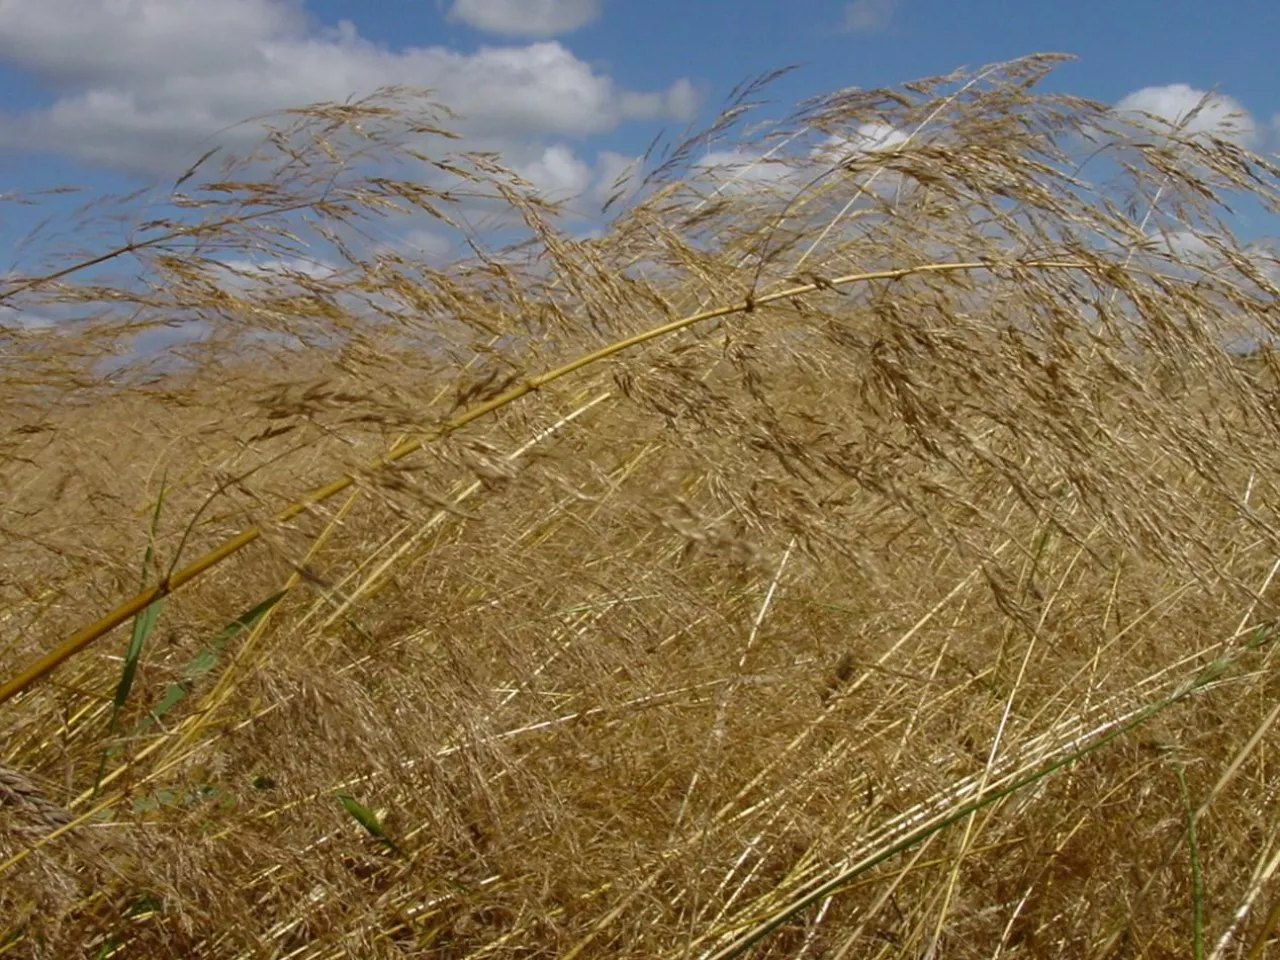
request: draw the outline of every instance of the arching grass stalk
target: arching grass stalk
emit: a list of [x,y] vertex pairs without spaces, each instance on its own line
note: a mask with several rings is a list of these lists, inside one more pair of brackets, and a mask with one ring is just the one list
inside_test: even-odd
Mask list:
[[[754,312],[759,307],[849,285],[880,280],[900,280],[913,275],[954,273],[1011,267],[1023,270],[1086,270],[1097,266],[1084,261],[1053,259],[1031,259],[1003,264],[991,261],[944,262],[821,278],[731,304],[701,311],[614,342],[543,373],[525,379],[496,396],[449,419],[422,438],[406,440],[369,465],[373,473],[472,423],[513,403],[540,388],[625,351],[710,320]],[[0,687],[0,704],[7,702],[128,619],[202,575],[261,537],[261,526],[251,525],[235,536],[78,631]],[[352,486],[357,478],[346,474],[293,502],[274,517],[277,523],[285,523]]]

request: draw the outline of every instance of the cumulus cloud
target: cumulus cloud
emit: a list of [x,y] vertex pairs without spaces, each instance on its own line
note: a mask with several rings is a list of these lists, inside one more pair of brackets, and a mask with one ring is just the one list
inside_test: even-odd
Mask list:
[[629,117],[640,118],[670,117],[678,120],[687,121],[694,119],[701,100],[701,95],[689,80],[682,78],[675,81],[666,91],[643,93],[624,93],[622,101],[624,109]]
[[1150,233],[1146,238],[1145,247],[1159,257],[1170,258],[1192,264],[1204,265],[1213,262],[1219,255],[1217,249],[1203,235],[1184,228]]
[[135,83],[139,77],[197,76],[220,75],[262,61],[264,41],[277,41],[304,34],[310,26],[298,0],[82,0],[54,0],[48,3],[28,3],[23,0],[0,0],[0,58],[62,88],[88,84]]
[[432,264],[446,263],[461,254],[461,247],[456,238],[445,234],[438,229],[418,227],[404,232],[394,245],[400,252],[415,254],[422,257],[425,262]]
[[1280,290],[1280,245],[1267,242],[1260,242],[1249,245],[1246,249],[1246,255],[1250,257],[1271,286]]
[[298,0],[0,0],[0,60],[33,74],[54,94],[54,103],[41,109],[0,115],[0,148],[52,151],[131,172],[170,174],[208,148],[209,137],[238,146],[236,138],[257,139],[257,130],[227,131],[232,124],[290,106],[362,96],[390,83],[432,89],[437,99],[464,116],[457,128],[468,136],[502,142],[541,138],[584,137],[608,131],[629,120],[688,116],[695,98],[688,81],[677,81],[666,91],[627,91],[554,40],[513,47],[483,47],[470,54],[435,45],[392,50],[364,39],[350,21],[325,29],[309,18]]
[[694,166],[721,191],[748,191],[754,188],[771,187],[798,189],[816,172],[810,165],[819,169],[832,167],[858,157],[871,157],[894,150],[909,139],[907,133],[891,125],[878,122],[868,122],[859,125],[850,132],[829,135],[811,148],[806,156],[782,155],[771,156],[756,149],[740,146],[708,152],[697,160]]
[[337,273],[337,266],[322,260],[297,257],[286,257],[277,259],[254,261],[237,258],[222,261],[220,265],[227,273],[246,279],[250,278],[267,282],[273,282],[292,273],[316,280],[325,280]]
[[889,26],[898,4],[898,0],[851,0],[845,7],[844,12],[843,29],[850,32],[876,32]]
[[613,151],[602,151],[596,158],[595,180],[591,193],[591,198],[602,203],[617,195],[624,198],[633,194],[639,185],[637,176],[640,170],[641,158],[629,156]]
[[1255,142],[1257,131],[1254,119],[1240,103],[1229,96],[1209,93],[1181,83],[1143,88],[1123,97],[1116,105],[1117,112],[1134,116],[1149,114],[1174,127],[1180,127],[1185,136],[1210,135],[1237,142],[1243,146],[1250,146]]
[[705,178],[715,185],[719,191],[744,191],[788,184],[795,179],[795,166],[775,161],[754,150],[739,147],[723,150],[711,151],[697,159],[694,166],[702,171]]
[[827,165],[839,163],[857,155],[872,155],[893,150],[908,140],[907,133],[891,125],[878,122],[868,122],[859,125],[850,135],[837,134],[829,136],[813,149],[813,159]]
[[[1181,272],[1180,266],[1209,271],[1236,281],[1242,280],[1242,266],[1244,275],[1250,269],[1256,272],[1253,280],[1272,287],[1280,286],[1280,249],[1270,242],[1256,242],[1237,247],[1234,241],[1224,237],[1180,227],[1149,232],[1139,250],[1161,264],[1163,269]],[[1226,251],[1234,250],[1241,256],[1237,259],[1227,256]]]
[[580,196],[586,191],[592,178],[593,169],[565,145],[556,144],[546,148],[532,161],[517,167],[517,173],[532,184],[533,188],[544,198],[552,202]]
[[546,38],[574,31],[597,19],[601,12],[601,0],[454,0],[449,12],[449,19],[463,22],[475,29],[503,35]]

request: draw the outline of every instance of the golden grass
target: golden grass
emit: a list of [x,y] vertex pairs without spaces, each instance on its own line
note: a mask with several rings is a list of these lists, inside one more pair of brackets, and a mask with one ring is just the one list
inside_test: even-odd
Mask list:
[[[656,154],[599,239],[583,241],[490,156],[445,153],[447,117],[408,91],[296,111],[255,156],[190,170],[160,215],[120,201],[136,228],[107,252],[51,247],[48,269],[9,279],[0,295],[11,310],[76,316],[59,330],[0,327],[0,692],[0,956],[575,957],[1266,956],[1279,913],[1270,878],[1280,863],[1272,629],[1279,554],[1274,356],[1237,357],[1225,343],[1280,332],[1273,261],[1230,238],[1222,203],[1276,205],[1277,167],[1229,143],[1127,125],[1098,104],[1035,92],[1056,57],[1033,57],[970,74],[813,99],[750,143],[778,176],[726,184],[694,163],[700,145],[741,131],[768,78],[744,88],[710,130]],[[382,219],[410,213],[463,226],[482,203],[529,239],[437,268],[385,246]],[[174,369],[104,365],[131,335],[200,320],[208,336]],[[890,148],[815,161],[812,148],[875,121],[912,134]],[[219,263],[322,256],[335,271],[234,275]],[[132,635],[110,631],[175,591]],[[138,593],[138,563],[151,550],[149,592]],[[1212,263],[1178,254],[1207,243]]]

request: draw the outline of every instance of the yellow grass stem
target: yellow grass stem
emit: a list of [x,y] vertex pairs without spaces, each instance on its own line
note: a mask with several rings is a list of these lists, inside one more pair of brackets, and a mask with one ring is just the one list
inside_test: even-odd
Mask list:
[[[937,263],[859,273],[804,283],[729,305],[704,310],[617,341],[515,385],[504,392],[453,417],[424,438],[406,440],[369,465],[374,472],[421,450],[425,445],[509,405],[532,392],[587,367],[635,347],[713,319],[753,312],[757,308],[847,285],[878,280],[900,280],[913,275],[997,269],[1002,266],[1025,270],[1065,269],[1078,271],[1092,267],[1087,262],[1054,259],[1021,261],[1002,264],[981,261]],[[75,633],[0,686],[0,704],[9,701],[125,621],[155,602],[194,580],[261,537],[261,528],[254,524]],[[294,501],[274,517],[276,522],[285,523],[352,486],[357,480],[348,473]]]

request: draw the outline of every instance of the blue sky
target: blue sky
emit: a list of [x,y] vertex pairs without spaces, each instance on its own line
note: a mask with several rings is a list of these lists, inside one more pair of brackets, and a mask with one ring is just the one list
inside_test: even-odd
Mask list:
[[[66,184],[113,192],[170,175],[206,149],[224,126],[251,115],[309,101],[359,95],[387,81],[429,85],[467,116],[469,144],[501,151],[535,182],[561,194],[600,192],[626,157],[636,155],[660,128],[678,129],[718,104],[735,83],[775,66],[802,65],[772,89],[783,103],[841,86],[877,87],[1047,50],[1076,54],[1080,61],[1061,67],[1047,87],[1110,102],[1131,102],[1174,115],[1210,88],[1249,114],[1248,144],[1269,154],[1280,147],[1280,74],[1274,63],[1280,3],[1247,0],[1213,4],[1149,0],[1084,0],[1015,4],[975,0],[960,4],[938,0],[714,0],[122,0],[0,0],[0,163],[5,191],[26,191]],[[0,210],[0,234],[7,251],[36,215],[13,207]]]

